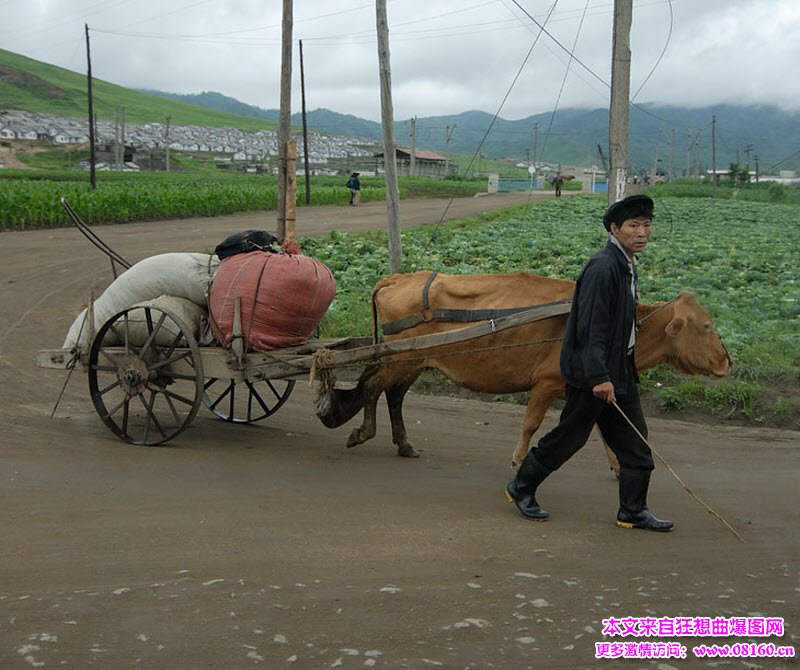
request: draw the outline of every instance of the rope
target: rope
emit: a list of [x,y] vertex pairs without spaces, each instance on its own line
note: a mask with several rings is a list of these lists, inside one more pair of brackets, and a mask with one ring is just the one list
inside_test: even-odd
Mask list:
[[676,480],[691,497],[711,514],[719,519],[728,530],[735,535],[735,537],[744,543],[745,541],[741,535],[733,528],[731,524],[727,521],[717,512],[690,490],[673,469],[666,461],[648,442],[638,429],[627,416],[616,401],[611,401],[613,405],[642,441],[650,448],[652,452],[658,459],[668,470]]
[[659,306],[651,312],[636,321],[636,326],[639,327],[645,322],[660,312],[673,304],[677,300],[679,296],[670,300]]
[[312,355],[312,363],[309,374],[309,386],[318,379],[320,383],[318,390],[318,395],[321,396],[325,395],[334,387],[336,380],[333,370],[334,362],[333,352],[329,349],[325,348],[320,348]]

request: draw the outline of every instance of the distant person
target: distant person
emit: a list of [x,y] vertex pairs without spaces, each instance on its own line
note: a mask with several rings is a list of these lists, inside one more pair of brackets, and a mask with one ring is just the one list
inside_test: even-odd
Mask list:
[[553,181],[554,186],[555,190],[555,196],[560,199],[561,196],[561,192],[564,181],[564,179],[560,172],[555,177]]
[[352,206],[358,206],[360,199],[360,181],[359,179],[360,173],[353,172],[348,181],[347,186],[351,193],[349,205]]

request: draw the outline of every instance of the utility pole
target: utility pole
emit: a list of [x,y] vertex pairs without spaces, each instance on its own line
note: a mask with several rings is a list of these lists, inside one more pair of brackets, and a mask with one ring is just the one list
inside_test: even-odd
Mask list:
[[628,122],[630,99],[630,29],[632,21],[632,0],[614,0],[614,26],[612,48],[612,72],[609,126],[610,169],[608,195],[608,204],[610,205],[624,197],[627,177]]
[[673,173],[674,154],[675,148],[675,130],[673,127],[670,134],[670,149],[669,158],[668,177],[668,181],[671,181]]
[[115,146],[114,159],[116,170],[121,170],[124,162],[125,132],[125,111],[124,107],[117,107],[115,110]]
[[277,228],[277,236],[281,239],[286,238],[287,216],[287,206],[286,202],[288,165],[287,144],[290,139],[291,107],[292,40],[293,20],[293,9],[292,0],[283,0],[281,77],[280,94],[280,105],[278,143],[278,162],[279,166],[278,177]]
[[399,192],[397,178],[396,153],[394,135],[393,110],[388,32],[388,22],[386,8],[386,0],[376,0],[376,16],[380,85],[384,157],[384,165],[386,184],[386,196],[388,215],[388,238],[390,262],[390,272],[396,273],[402,270],[402,248],[400,230]]
[[410,121],[410,128],[411,150],[409,168],[409,176],[413,177],[416,176],[416,158],[415,153],[416,149],[416,117],[413,117]]
[[171,115],[166,116],[165,144],[165,171],[170,173],[170,131]]
[[[447,152],[452,135],[452,131],[453,132],[457,124],[453,124],[452,126],[446,126],[446,135],[445,152]],[[445,173],[446,175],[449,174],[449,158],[446,158]]]
[[716,155],[716,115],[712,115],[712,199],[716,199],[717,189]]
[[658,163],[660,160],[658,157],[658,145],[656,148],[652,172],[652,182],[655,183],[657,175]]
[[539,122],[534,122],[534,130],[533,153],[533,161],[532,166],[534,169],[534,174],[535,176],[537,166],[537,162],[538,158],[537,153],[538,138]]
[[87,63],[87,86],[88,108],[89,137],[90,149],[90,182],[92,190],[96,189],[96,171],[95,167],[96,159],[96,139],[93,109],[92,78],[89,32],[88,24],[85,24],[85,32]]
[[747,175],[746,179],[746,183],[749,183],[750,179],[750,154],[753,149],[753,144],[747,144],[744,150],[747,157],[746,171]]
[[687,153],[686,174],[686,178],[690,178],[691,174],[691,151],[693,144],[692,138],[691,129],[687,129]]
[[758,154],[754,154],[755,168],[755,177],[756,183],[759,183],[760,176],[759,171],[759,159]]
[[302,116],[303,133],[304,155],[305,191],[305,202],[307,206],[311,204],[311,189],[310,184],[309,161],[308,140],[306,108],[303,51],[302,40],[299,40],[300,67],[301,77],[301,94]]
[[119,165],[121,161],[120,154],[120,123],[119,121],[120,107],[115,108],[114,127],[114,169],[119,169]]
[[285,199],[285,217],[286,229],[284,239],[292,241],[296,239],[296,161],[297,157],[296,142],[290,138],[286,144],[286,162],[287,168],[286,173],[287,177],[285,187],[286,196]]
[[695,144],[695,178],[699,180],[701,168],[702,142],[702,128],[699,128],[697,132]]

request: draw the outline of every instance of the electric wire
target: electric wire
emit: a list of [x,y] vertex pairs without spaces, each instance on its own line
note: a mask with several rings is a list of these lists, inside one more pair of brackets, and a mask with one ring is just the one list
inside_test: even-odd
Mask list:
[[[468,174],[498,118],[501,111],[526,65],[536,45],[539,41],[541,34],[541,30],[535,37],[527,53],[515,75],[483,136],[463,173]],[[434,241],[438,234],[440,225],[442,224],[453,200],[451,195],[428,241],[428,247]],[[555,0],[552,5],[548,14],[548,19],[558,4],[558,0]],[[420,256],[422,259],[426,254],[427,248]]]
[[[572,60],[572,55],[571,55],[564,72],[559,90],[554,107],[550,116],[546,132],[545,132],[540,153],[540,157],[544,154],[559,104],[569,73]],[[584,13],[581,17],[574,39],[572,49],[572,53],[574,53],[583,25],[590,0],[586,0],[584,7]],[[537,157],[534,155],[534,161],[537,161]]]
[[661,62],[669,46],[671,40],[674,24],[674,15],[672,3],[672,0],[667,0],[669,8],[670,19],[668,32],[665,44],[659,56],[654,65],[637,90],[630,99],[631,104],[636,99],[638,95],[647,83]]
[[[540,27],[541,31],[548,37],[562,50],[569,55],[584,69],[594,78],[608,88],[610,88],[610,83],[606,81],[596,73],[587,65],[566,47],[531,15],[525,8],[520,5],[519,0],[511,0],[533,23]],[[657,119],[665,123],[683,127],[683,124],[670,122],[671,121],[653,113],[647,109],[635,103],[630,103],[632,107],[647,115]]]

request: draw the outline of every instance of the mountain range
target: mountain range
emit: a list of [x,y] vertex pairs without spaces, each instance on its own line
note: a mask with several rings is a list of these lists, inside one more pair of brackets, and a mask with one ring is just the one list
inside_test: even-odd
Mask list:
[[[723,169],[734,162],[764,171],[800,168],[800,113],[784,111],[774,106],[741,106],[723,105],[696,109],[653,105],[632,105],[629,116],[629,157],[634,169],[647,170],[657,163],[659,171],[667,171],[671,162],[673,173],[710,169],[715,149],[717,169]],[[416,146],[434,151],[531,161],[534,155],[541,161],[574,165],[602,164],[598,143],[607,158],[608,109],[562,109],[517,120],[495,119],[492,114],[475,110],[449,116],[416,118]],[[381,142],[382,124],[322,108],[306,113],[308,128],[328,134],[363,137]],[[255,107],[217,92],[183,95],[150,90],[146,93],[224,112],[278,122],[280,110]],[[409,120],[395,120],[396,139],[401,145],[410,146]],[[293,126],[302,126],[302,115],[296,113],[290,118]],[[716,125],[716,148],[711,145],[712,125]]]
[[[701,172],[711,167],[713,146],[718,169],[726,168],[734,161],[765,173],[800,168],[800,114],[769,106],[741,106],[723,105],[698,109],[636,104],[630,108],[629,151],[631,169],[641,171],[657,166],[661,172],[671,167],[674,174]],[[608,109],[559,109],[511,121],[477,109],[450,116],[420,117],[416,119],[416,148],[474,157],[505,158],[526,162],[537,161],[570,165],[596,165],[600,168],[608,153]],[[275,129],[280,111],[253,106],[214,91],[190,95],[130,89],[93,78],[94,110],[97,118],[113,120],[118,107],[125,109],[127,123],[163,122],[168,116],[174,125],[228,126],[244,130]],[[11,109],[85,118],[87,104],[85,75],[0,49],[0,110]],[[381,123],[318,108],[306,114],[308,129],[321,133],[382,141]],[[399,145],[410,146],[409,119],[396,119],[395,132]],[[296,129],[303,125],[300,113],[294,113],[291,122]],[[712,126],[717,130],[712,144]]]

